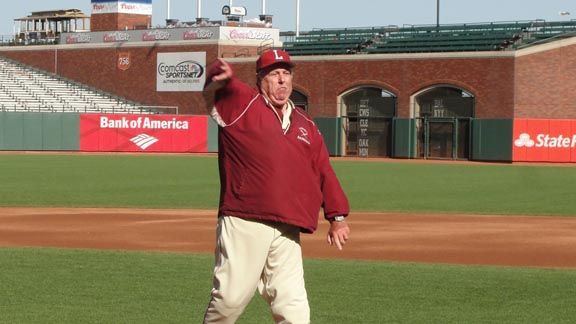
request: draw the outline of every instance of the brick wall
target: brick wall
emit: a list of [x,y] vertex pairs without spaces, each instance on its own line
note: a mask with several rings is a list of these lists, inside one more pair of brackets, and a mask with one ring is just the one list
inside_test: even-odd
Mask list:
[[576,119],[576,73],[576,45],[559,47],[518,57],[516,63],[517,67],[515,87],[516,98],[515,107],[515,118],[570,119]]
[[[576,118],[576,77],[573,73],[576,63],[576,45],[516,57],[509,55],[488,55],[482,56],[464,53],[449,55],[374,55],[294,57],[296,63],[294,87],[309,96],[309,111],[313,117],[322,116],[335,116],[339,115],[338,96],[359,86],[380,86],[398,97],[398,116],[411,117],[413,96],[430,87],[439,85],[456,87],[473,94],[476,99],[475,109],[477,118]],[[156,57],[159,52],[206,52],[206,60],[209,65],[217,57],[235,57],[252,56],[243,60],[235,59],[233,65],[239,78],[251,84],[255,82],[254,68],[258,47],[226,46],[184,43],[180,45],[129,46],[117,45],[105,47],[63,46],[59,50],[37,47],[24,47],[20,50],[0,51],[0,55],[8,57],[147,105],[178,106],[182,114],[206,114],[201,93],[171,92],[156,92]],[[131,61],[130,69],[124,71],[117,68],[117,61],[119,53],[129,53]]]
[[95,32],[100,31],[107,31],[128,30],[139,29],[143,26],[151,26],[152,22],[152,16],[148,15],[127,14],[119,13],[115,13],[111,14],[96,14],[91,16],[91,31]]
[[314,116],[338,116],[338,97],[347,91],[359,86],[375,86],[383,88],[396,95],[398,99],[398,117],[411,117],[412,97],[421,91],[432,86],[445,85],[459,88],[471,93],[476,97],[476,118],[511,118],[513,114],[513,84],[514,80],[513,67],[514,59],[510,57],[465,58],[465,57],[450,58],[388,59],[384,56],[380,59],[375,59],[371,56],[365,56],[370,60],[362,60],[362,56],[355,55],[359,60],[328,60],[316,59],[303,62],[297,61],[294,84],[296,89],[309,95],[309,111]]

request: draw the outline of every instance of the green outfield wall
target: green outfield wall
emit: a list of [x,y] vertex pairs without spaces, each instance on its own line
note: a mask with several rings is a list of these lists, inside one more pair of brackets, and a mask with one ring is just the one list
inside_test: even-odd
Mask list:
[[[0,150],[59,151],[83,151],[81,136],[81,114],[75,113],[12,112],[0,112]],[[514,125],[514,119],[474,119],[471,124],[470,133],[470,155],[469,160],[486,161],[513,161]],[[417,132],[417,120],[412,118],[397,118],[393,120],[391,144],[392,148],[390,158],[418,158],[416,155],[418,143]],[[314,119],[324,138],[330,156],[342,156],[346,140],[343,128],[343,118],[319,117]],[[207,137],[207,145],[195,146],[185,152],[218,152],[218,127],[212,118],[193,119],[196,124],[185,137]],[[157,137],[160,134],[147,131]],[[179,118],[175,116],[166,118]],[[125,129],[118,132],[126,132]]]
[[319,117],[314,119],[315,122],[324,138],[325,143],[327,147],[328,151],[331,156],[342,156],[342,118]]
[[217,152],[218,150],[218,126],[215,121],[211,118],[208,118],[208,152]]
[[513,131],[514,119],[475,119],[472,123],[472,141],[471,160],[488,161],[513,161],[512,152],[513,148],[512,144],[514,140],[513,135]]
[[416,146],[416,123],[415,119],[398,118],[393,120],[393,136],[392,157],[399,158],[415,158]]
[[54,113],[32,112],[0,112],[0,150],[47,150],[54,150],[58,151],[65,150],[79,150],[79,114],[75,113]]

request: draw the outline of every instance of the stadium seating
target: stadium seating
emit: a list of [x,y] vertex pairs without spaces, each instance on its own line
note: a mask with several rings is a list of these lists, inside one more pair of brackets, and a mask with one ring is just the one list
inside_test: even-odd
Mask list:
[[94,113],[137,113],[142,114],[163,113],[170,112],[158,107],[147,107],[98,90],[64,78],[0,57],[0,111],[39,112],[71,112]]
[[517,46],[517,48],[522,48],[533,45],[545,43],[557,40],[576,36],[576,20],[569,20],[571,21],[555,22],[542,22],[538,24],[534,24],[527,32],[527,36],[522,43]]
[[283,48],[292,55],[334,55],[364,53],[402,53],[435,52],[482,51],[514,50],[522,47],[557,39],[563,37],[573,37],[576,33],[576,21],[547,22],[542,20],[530,21],[499,22],[445,25],[409,25],[401,27],[395,26],[363,28],[321,29],[306,32],[293,39],[284,42]]

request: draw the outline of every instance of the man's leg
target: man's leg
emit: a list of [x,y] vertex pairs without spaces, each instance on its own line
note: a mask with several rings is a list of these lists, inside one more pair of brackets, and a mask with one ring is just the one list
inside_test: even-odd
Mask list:
[[250,221],[235,217],[221,216],[218,222],[217,230],[216,259],[214,271],[214,286],[211,293],[211,298],[204,319],[204,323],[235,323],[253,296],[261,276],[267,257],[273,235],[273,228],[257,221]]
[[259,291],[262,296],[270,306],[276,323],[306,324],[310,323],[310,311],[305,286],[301,248],[299,238],[300,233],[299,228],[290,225],[278,224],[274,240],[271,246],[269,255],[262,275],[262,279],[258,287]]

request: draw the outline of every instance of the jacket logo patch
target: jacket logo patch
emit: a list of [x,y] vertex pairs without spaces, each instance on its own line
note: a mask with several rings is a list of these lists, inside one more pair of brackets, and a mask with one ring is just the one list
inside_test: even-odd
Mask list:
[[310,142],[307,136],[308,136],[308,132],[305,128],[301,127],[299,127],[299,131],[300,133],[297,137],[299,140],[304,142],[309,145],[310,145]]

